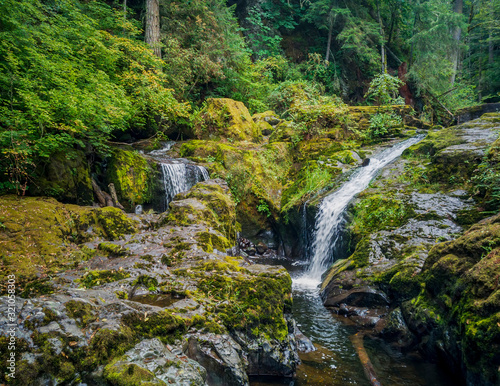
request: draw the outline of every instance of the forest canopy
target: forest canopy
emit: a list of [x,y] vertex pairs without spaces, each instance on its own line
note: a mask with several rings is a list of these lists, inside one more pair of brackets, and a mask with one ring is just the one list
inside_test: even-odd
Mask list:
[[449,111],[483,102],[499,100],[500,68],[497,64],[500,38],[500,1],[388,0],[339,1],[335,0],[266,0],[262,1],[176,0],[81,1],[77,0],[1,0],[0,8],[0,190],[25,189],[34,170],[56,152],[75,148],[105,158],[112,140],[131,141],[163,133],[188,133],[194,117],[208,97],[225,97],[244,102],[253,113],[275,108],[287,97],[281,92],[294,82],[321,94],[340,97],[346,104],[378,104],[368,91],[374,79],[400,78],[406,85],[405,102],[413,105],[424,120],[430,98],[437,99]]

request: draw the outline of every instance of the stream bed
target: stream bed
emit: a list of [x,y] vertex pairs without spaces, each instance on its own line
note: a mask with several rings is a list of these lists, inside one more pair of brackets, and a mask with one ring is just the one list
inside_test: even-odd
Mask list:
[[[370,382],[366,377],[361,363],[351,342],[350,337],[361,330],[345,317],[334,315],[327,309],[323,305],[317,289],[302,286],[295,281],[293,285],[294,302],[293,307],[293,315],[299,328],[314,344],[317,350],[309,353],[300,354],[302,364],[298,367],[296,377],[292,379],[288,378],[277,379],[270,377],[253,377],[250,384],[254,386],[283,385],[295,386],[312,385],[330,385],[334,386],[349,385],[369,386]],[[364,344],[377,375],[377,380],[384,386],[390,385],[397,386],[405,385],[412,386],[426,385],[439,386],[455,384],[451,376],[437,365],[429,362],[417,354],[404,355],[391,349],[381,341],[365,338]],[[291,266],[287,260],[277,260],[267,259],[258,261],[263,264],[281,264],[287,268],[293,279],[301,276],[305,266]]]

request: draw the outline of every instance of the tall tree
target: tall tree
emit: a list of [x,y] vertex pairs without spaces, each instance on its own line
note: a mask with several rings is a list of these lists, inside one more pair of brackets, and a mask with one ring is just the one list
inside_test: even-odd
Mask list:
[[[459,67],[460,53],[460,41],[462,30],[460,24],[457,24],[453,29],[453,38],[452,55],[451,60],[453,68],[452,73],[450,80],[451,85],[453,86],[455,82],[457,73]],[[454,7],[454,12],[458,15],[463,15],[463,0],[455,0]]]
[[153,49],[155,55],[161,58],[160,33],[160,15],[159,0],[146,0],[146,10],[145,33],[145,42],[150,45]]

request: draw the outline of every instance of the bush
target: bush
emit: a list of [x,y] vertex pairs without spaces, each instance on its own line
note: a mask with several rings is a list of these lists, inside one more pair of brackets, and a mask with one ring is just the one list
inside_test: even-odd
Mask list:
[[379,113],[375,114],[370,118],[369,135],[370,138],[375,138],[382,137],[388,134],[392,134],[392,129],[399,127],[403,124],[401,117],[392,111],[391,113]]

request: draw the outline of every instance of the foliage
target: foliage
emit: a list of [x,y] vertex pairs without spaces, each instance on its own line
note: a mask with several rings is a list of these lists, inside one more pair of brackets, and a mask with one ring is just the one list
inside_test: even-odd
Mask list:
[[[273,33],[273,29],[267,25],[263,19],[267,16],[261,12],[255,7],[254,7],[249,10],[249,14],[246,20],[252,26],[249,30],[248,39],[255,48],[254,56],[258,58],[264,58],[281,54],[280,43],[282,39],[278,34]],[[251,31],[257,31],[254,33]]]
[[404,104],[403,100],[397,96],[399,88],[405,84],[398,78],[390,75],[386,73],[382,73],[375,77],[370,83],[369,89],[365,95],[367,99],[373,98],[378,105],[400,104]]
[[375,138],[382,137],[387,134],[391,133],[391,129],[401,126],[403,122],[400,116],[393,112],[391,113],[379,113],[375,114],[370,118],[369,135],[370,138]]
[[186,119],[189,107],[176,101],[165,85],[165,78],[159,69],[163,63],[154,57],[146,45],[133,39],[140,32],[134,24],[123,19],[122,15],[100,1],[82,3],[76,0],[71,0],[42,3],[36,0],[6,1],[0,3],[0,22],[3,27],[0,40],[0,151],[2,156],[0,181],[3,189],[11,187],[24,191],[35,165],[46,160],[54,153],[77,147],[103,154],[108,154],[107,142],[116,133],[127,130],[139,136],[168,126],[180,118]]
[[281,83],[272,91],[268,98],[268,103],[272,109],[281,114],[286,112],[296,104],[299,103],[310,103],[318,100],[323,91],[320,85],[311,81],[299,80],[289,80]]
[[238,31],[238,25],[233,14],[233,8],[226,7],[226,3],[221,0],[183,0],[175,2],[160,1],[161,25],[161,37],[163,45],[163,58],[166,64],[164,70],[171,85],[175,88],[177,95],[192,100],[199,100],[202,89],[211,83],[225,78],[228,71],[243,71],[244,67],[248,62],[248,55],[244,47],[244,42]]
[[231,68],[229,67],[224,70],[225,75],[223,79],[219,79],[213,82],[214,89],[208,93],[208,96],[221,97],[229,97],[236,100],[241,101],[247,106],[252,113],[259,112],[263,112],[271,108],[268,98],[269,94],[284,81],[300,78],[300,74],[288,60],[282,56],[273,56],[251,62],[249,58],[246,58],[241,68]]
[[257,211],[262,214],[266,215],[266,217],[270,217],[272,215],[268,205],[263,199],[259,200],[259,204],[257,206]]

